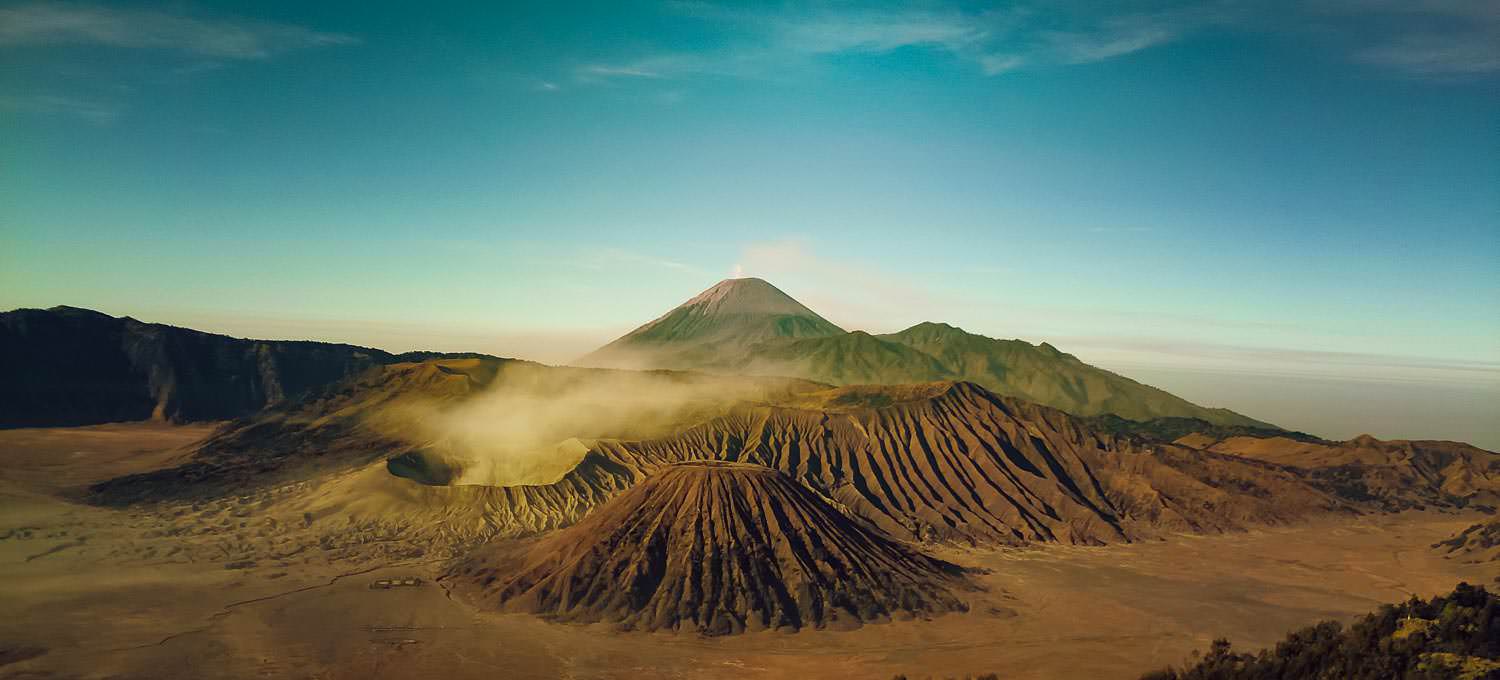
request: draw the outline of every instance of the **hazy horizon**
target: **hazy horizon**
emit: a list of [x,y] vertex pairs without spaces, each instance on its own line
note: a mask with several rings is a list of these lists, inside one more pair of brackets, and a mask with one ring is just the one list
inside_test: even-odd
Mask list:
[[467,10],[358,3],[69,3],[44,0],[0,6],[0,155],[0,309],[70,305],[232,335],[318,339],[402,350],[478,351],[560,363],[588,352],[733,273],[764,277],[842,327],[889,333],[922,321],[945,321],[988,336],[1050,342],[1084,360],[1192,399],[1329,437],[1449,438],[1500,449],[1500,9],[1487,2],[1145,0],[1092,9],[1084,3],[846,3],[772,8],[670,1],[578,9],[507,4]]
[[[1228,408],[1283,427],[1343,441],[1365,433],[1384,439],[1441,439],[1461,441],[1492,450],[1500,450],[1500,421],[1488,416],[1500,399],[1500,383],[1484,380],[1493,367],[1423,362],[1410,357],[1318,354],[1292,351],[1280,352],[1281,363],[1258,370],[1234,369],[1238,359],[1268,354],[1262,349],[1206,346],[1162,348],[1127,344],[1099,345],[1096,339],[1014,336],[1032,343],[1047,342],[1090,363],[1207,406]],[[185,315],[181,320],[167,320],[115,310],[98,310],[147,322],[164,323],[234,336],[261,339],[303,339],[360,345],[397,353],[420,350],[459,352],[471,351],[564,366],[638,326],[527,336],[446,335],[432,330],[395,324],[349,323]],[[1002,338],[1013,337],[945,319],[927,319],[960,326],[971,332]],[[901,330],[897,327],[840,326],[877,333]],[[1321,404],[1317,410],[1306,409],[1308,402]]]

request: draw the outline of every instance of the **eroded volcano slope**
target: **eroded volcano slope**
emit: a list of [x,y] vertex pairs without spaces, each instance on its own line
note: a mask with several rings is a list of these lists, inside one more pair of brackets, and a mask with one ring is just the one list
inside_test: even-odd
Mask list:
[[[591,498],[613,495],[662,465],[691,460],[744,461],[779,469],[897,538],[985,544],[1013,544],[1034,541],[1094,544],[1121,542],[1172,531],[1216,531],[1287,522],[1316,512],[1351,511],[1348,502],[1315,488],[1281,466],[1225,455],[1096,433],[1060,411],[994,395],[970,383],[937,383],[919,386],[843,388],[788,398],[784,404],[747,405],[674,435],[648,440],[600,440],[557,485],[504,489],[505,495],[525,495],[525,502],[496,504],[500,513],[514,512],[508,533],[523,534],[568,522],[551,518],[586,511]],[[538,518],[549,518],[548,525],[531,527]]]
[[896,615],[924,616],[967,608],[955,592],[968,587],[960,568],[892,541],[869,526],[845,515],[817,494],[780,472],[756,465],[719,462],[693,462],[665,466],[572,527],[522,545],[504,542],[485,547],[458,565],[449,576],[458,591],[482,605],[537,614],[567,622],[611,622],[632,630],[684,630],[716,635],[759,629],[818,627],[884,620]]
[[[764,386],[678,416],[673,427],[653,426],[631,437],[559,430],[556,437],[579,436],[581,446],[550,484],[457,485],[466,476],[444,468],[428,442],[406,439],[419,428],[391,427],[390,404],[413,391],[438,394],[455,409],[484,399],[517,376],[480,381],[447,362],[417,365],[368,376],[323,402],[304,404],[295,411],[237,424],[206,444],[191,464],[147,475],[119,479],[94,487],[97,500],[108,503],[197,498],[295,482],[305,488],[275,506],[324,519],[318,526],[398,533],[431,548],[457,540],[470,545],[493,536],[521,537],[569,526],[664,465],[697,460],[750,462],[779,470],[898,539],[983,544],[1017,544],[1035,541],[1086,544],[1114,543],[1179,531],[1213,532],[1292,521],[1317,512],[1352,511],[1359,505],[1313,484],[1285,465],[1097,431],[1061,411],[994,395],[971,383],[808,389]],[[570,371],[526,365],[523,375]],[[574,370],[567,380],[595,380],[594,373]],[[660,380],[688,380],[663,373]]]

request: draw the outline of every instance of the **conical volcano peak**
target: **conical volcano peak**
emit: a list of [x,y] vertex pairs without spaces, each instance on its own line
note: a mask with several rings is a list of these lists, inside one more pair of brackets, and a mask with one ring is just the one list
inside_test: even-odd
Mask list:
[[725,279],[659,317],[580,360],[585,365],[637,368],[702,368],[708,365],[729,362],[742,355],[746,349],[762,342],[800,338],[817,338],[843,335],[844,331],[763,279],[749,277]]
[[752,277],[724,279],[684,303],[679,308],[699,308],[706,313],[763,314],[773,314],[807,316],[819,318],[817,314],[765,280]]

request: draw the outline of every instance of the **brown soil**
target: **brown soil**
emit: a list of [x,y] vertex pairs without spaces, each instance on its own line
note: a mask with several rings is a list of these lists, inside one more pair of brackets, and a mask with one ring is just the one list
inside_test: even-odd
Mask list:
[[87,485],[123,475],[183,463],[192,455],[194,445],[212,435],[219,428],[220,423],[200,423],[180,425],[146,421],[65,428],[36,428],[0,429],[0,456],[6,461],[0,468],[0,480],[18,482],[30,488],[52,492],[75,492]]
[[[1492,519],[1487,521],[1476,523],[1448,538],[1431,546],[1436,550],[1449,558],[1472,564],[1493,564],[1500,565],[1500,519]],[[1497,582],[1500,582],[1500,574],[1497,574]]]
[[[1490,582],[1500,574],[1493,565],[1446,557],[1429,547],[1488,517],[1476,512],[1327,515],[1276,528],[1211,535],[1165,535],[1164,539],[1101,547],[1045,545],[1024,549],[945,548],[935,553],[947,562],[982,569],[969,575],[981,590],[960,592],[970,609],[925,619],[866,625],[854,630],[804,628],[794,635],[768,630],[724,637],[618,631],[614,625],[555,625],[535,616],[472,608],[431,581],[447,571],[445,559],[401,553],[402,540],[451,513],[470,518],[484,515],[483,499],[425,498],[432,512],[381,534],[331,508],[305,525],[301,502],[324,486],[181,506],[166,504],[119,510],[78,505],[13,481],[2,481],[0,499],[0,648],[51,651],[0,668],[0,676],[171,680],[262,677],[373,678],[723,678],[957,676],[994,672],[1011,679],[1095,678],[1127,680],[1168,663],[1179,663],[1220,635],[1244,649],[1276,644],[1289,631],[1330,617],[1348,620],[1386,602],[1447,592],[1459,581]],[[45,476],[34,470],[51,459],[14,450],[7,473],[26,478],[87,478],[95,472],[53,466]],[[167,451],[179,430],[166,429],[154,445],[141,430],[134,442],[143,450]],[[372,589],[372,583],[398,578],[423,580],[417,587]],[[407,501],[371,500],[370,512],[406,507]],[[463,488],[423,486],[395,479],[423,492],[451,492]],[[48,437],[63,442],[70,431],[56,429]],[[87,427],[77,432],[79,442],[94,436]]]

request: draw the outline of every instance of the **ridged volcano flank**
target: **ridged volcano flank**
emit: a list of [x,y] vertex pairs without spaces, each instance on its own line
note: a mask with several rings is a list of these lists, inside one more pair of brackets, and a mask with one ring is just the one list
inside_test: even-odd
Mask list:
[[613,622],[635,630],[687,630],[716,635],[768,628],[796,628],[886,619],[897,613],[924,615],[966,609],[951,590],[966,586],[960,568],[897,543],[841,513],[820,496],[776,470],[748,464],[705,461],[667,466],[576,524],[525,547],[496,549],[472,558],[456,570],[457,587],[482,603],[571,622]]
[[752,345],[770,340],[839,336],[845,332],[764,280],[753,278],[724,280],[663,315],[583,358],[580,363],[587,365],[658,368],[694,368],[718,363],[741,354]]

